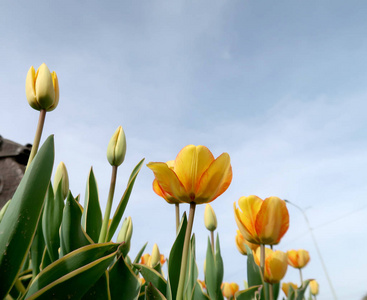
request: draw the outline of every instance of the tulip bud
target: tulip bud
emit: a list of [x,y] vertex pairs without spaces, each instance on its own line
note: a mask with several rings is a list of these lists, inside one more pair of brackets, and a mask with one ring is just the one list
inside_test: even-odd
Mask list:
[[65,164],[62,162],[60,162],[56,170],[55,174],[53,188],[54,186],[54,194],[56,194],[56,192],[61,181],[62,187],[61,186],[62,191],[62,195],[63,199],[66,199],[67,196],[69,191],[69,182],[68,173]]
[[224,282],[221,286],[223,296],[227,298],[228,299],[232,299],[237,291],[239,290],[239,287],[237,283],[231,283]]
[[287,283],[283,282],[285,283],[282,283],[282,289],[285,295],[288,297],[289,289],[290,285],[294,291],[296,291],[298,287],[297,286],[297,285],[291,282]]
[[158,244],[154,244],[151,257],[150,258],[150,263],[152,267],[154,267],[161,261],[161,257],[158,246],[156,245]]
[[113,135],[109,142],[107,150],[107,158],[111,166],[117,166],[121,165],[124,160],[126,152],[126,139],[125,134],[121,126],[119,126]]
[[127,217],[129,218],[125,218],[120,231],[117,238],[117,243],[120,243],[125,242],[126,244],[130,242],[133,230],[133,226],[131,217]]
[[26,79],[26,85],[25,87],[27,100],[31,107],[37,110],[45,109],[46,111],[50,111],[54,110],[57,106],[59,101],[59,90],[58,79],[56,73],[54,72],[51,73],[46,64],[44,62],[35,73],[33,65],[29,70]]
[[204,221],[206,228],[210,231],[214,231],[217,227],[217,219],[214,211],[210,204],[207,204],[205,208],[204,217]]
[[311,294],[315,296],[319,293],[319,285],[317,281],[316,280],[312,280],[309,282],[310,290]]

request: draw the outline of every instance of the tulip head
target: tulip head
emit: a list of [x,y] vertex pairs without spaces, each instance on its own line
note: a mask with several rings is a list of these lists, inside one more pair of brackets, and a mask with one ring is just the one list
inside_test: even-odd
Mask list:
[[159,263],[160,263],[161,259],[161,255],[158,247],[157,244],[154,244],[153,247],[150,263],[152,267],[153,267]]
[[319,285],[317,281],[316,280],[312,280],[309,282],[310,290],[311,294],[315,296],[319,293]]
[[60,183],[61,185],[62,195],[63,199],[66,199],[67,196],[69,191],[69,179],[67,170],[65,164],[62,162],[60,162],[56,170],[53,185],[55,195],[59,185]]
[[232,170],[230,162],[230,158],[228,154],[224,153],[215,159],[209,149],[204,146],[200,146],[188,145],[181,150],[174,161],[174,166],[172,169],[167,163],[157,162],[153,162],[146,164],[153,172],[157,183],[153,183],[153,187],[156,193],[166,199],[170,197],[179,203],[189,203],[193,202],[197,204],[209,203],[215,199],[225,191],[226,191],[230,184],[232,179]]
[[290,286],[294,289],[292,290],[297,290],[298,286],[297,288],[297,285],[291,282],[287,283],[283,282],[282,285],[282,289],[285,295],[288,297],[289,288]]
[[[280,251],[274,251],[269,248],[265,248],[265,268],[264,281],[268,283],[277,283],[281,281],[285,275],[287,270],[288,265],[287,258],[287,253]],[[260,248],[256,249],[255,262],[260,266]]]
[[237,291],[239,290],[239,287],[237,283],[233,283],[224,282],[221,286],[223,296],[227,298],[228,299],[232,299]]
[[217,220],[216,215],[211,205],[210,204],[206,204],[204,215],[204,223],[206,227],[209,231],[213,231],[216,230],[217,226]]
[[305,250],[301,249],[299,250],[293,250],[287,251],[288,259],[288,264],[293,267],[296,268],[300,269],[306,266],[310,259],[309,252]]
[[50,111],[54,110],[57,106],[59,101],[59,90],[58,79],[56,73],[54,72],[51,73],[46,64],[44,62],[35,73],[33,65],[29,70],[27,74],[25,88],[27,100],[31,107],[37,110],[45,109],[46,111]]
[[259,246],[258,244],[254,244],[247,241],[243,236],[239,230],[237,230],[237,234],[235,239],[237,248],[239,252],[243,255],[247,255],[247,251],[246,246],[247,245],[251,250],[256,251],[256,250]]
[[270,197],[263,200],[256,196],[252,195],[247,197],[241,197],[238,202],[239,208],[236,207],[236,202],[234,202],[234,212],[237,225],[241,233],[247,241],[257,244],[266,244],[271,245],[278,244],[289,228],[289,216],[285,201],[284,201],[277,197]]
[[107,152],[107,158],[111,166],[117,166],[121,165],[124,160],[126,152],[126,139],[125,134],[121,126],[119,126],[111,138],[108,145]]
[[[125,252],[127,253],[130,249],[130,243],[132,235],[133,230],[133,226],[131,217],[127,217],[129,218],[125,218],[117,238],[117,243],[124,243],[123,247],[123,252]],[[126,250],[124,251],[124,247]]]

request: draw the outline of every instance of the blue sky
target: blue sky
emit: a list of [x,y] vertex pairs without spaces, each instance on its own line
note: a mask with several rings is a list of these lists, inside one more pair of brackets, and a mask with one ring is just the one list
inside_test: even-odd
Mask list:
[[[243,281],[246,277],[246,259],[237,252],[234,242],[236,227],[233,215],[233,202],[244,196],[254,194],[264,198],[274,195],[292,201],[305,209],[339,299],[361,299],[367,292],[365,285],[367,219],[365,170],[367,165],[366,142],[367,54],[367,3],[360,1],[285,1],[276,3],[269,1],[210,1],[77,1],[50,2],[4,1],[0,2],[0,64],[2,68],[0,75],[1,104],[0,117],[0,135],[21,143],[32,143],[38,114],[28,106],[24,90],[25,78],[30,65],[37,67],[44,62],[58,74],[60,88],[60,103],[56,110],[47,115],[43,138],[55,133],[56,149],[56,164],[64,160],[69,172],[72,193],[83,196],[89,168],[93,165],[103,206],[108,193],[110,169],[106,159],[107,143],[119,124],[124,128],[128,144],[126,160],[119,171],[115,202],[121,197],[131,170],[140,159],[146,157],[146,162],[173,160],[181,148],[188,144],[206,145],[217,158],[222,152],[230,153],[234,176],[229,190],[211,204],[217,213],[225,270],[224,281],[236,281],[243,288]],[[174,240],[174,208],[154,194],[151,187],[153,175],[145,166],[138,177],[126,214],[132,216],[134,227],[131,255],[134,255],[147,240],[150,252],[155,241],[166,256]],[[298,210],[290,206],[290,229],[277,248],[284,250],[304,248],[310,252],[311,261],[304,271],[304,278],[316,278],[320,284],[320,300],[333,298],[314,245],[302,215]],[[203,226],[204,205],[197,209],[194,230],[196,234],[199,270],[202,279],[207,233]],[[284,281],[298,281],[298,273],[290,268]]]

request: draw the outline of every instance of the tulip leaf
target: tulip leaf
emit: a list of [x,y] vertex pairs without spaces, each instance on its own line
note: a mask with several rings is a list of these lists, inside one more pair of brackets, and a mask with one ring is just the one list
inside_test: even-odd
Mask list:
[[217,279],[216,277],[217,283],[216,281],[217,286],[220,289],[222,281],[223,281],[224,271],[223,261],[221,255],[219,238],[219,234],[217,234],[216,244],[215,261],[216,271]]
[[167,300],[167,298],[151,283],[149,283],[146,287],[146,299],[149,300]]
[[109,280],[108,273],[106,270],[102,275],[92,287],[86,292],[82,298],[82,300],[97,299],[111,300],[111,296],[109,286]]
[[186,295],[186,299],[191,299],[194,289],[196,282],[197,284],[198,273],[198,269],[196,264],[195,245],[195,235],[194,233],[191,239],[190,248],[188,253],[187,264],[187,269],[185,281],[185,285],[184,292]]
[[53,136],[49,136],[46,140],[27,169],[15,193],[7,208],[0,225],[0,299],[4,299],[16,280],[17,275],[20,271],[27,256],[40,219],[44,202],[45,196],[50,179],[54,160],[54,141]]
[[[255,300],[260,299],[260,297],[262,286],[253,286],[245,290],[236,292],[235,297],[236,300]],[[276,297],[275,299],[277,299]]]
[[[26,295],[27,300],[32,295],[48,295],[49,289],[56,291],[63,286],[64,291],[59,291],[63,293],[58,298],[62,299],[62,295],[69,290],[71,294],[74,289],[78,289],[78,285],[82,286],[83,292],[80,297],[99,279],[108,266],[113,260],[119,246],[119,244],[111,243],[105,243],[101,244],[94,244],[82,247],[65,255],[48,266],[39,273],[32,283]],[[70,285],[70,289],[65,287],[64,284],[67,280]],[[79,282],[83,277],[85,282],[81,283]],[[48,292],[45,294],[39,293],[42,291]],[[77,286],[73,281],[74,279],[78,284]],[[52,299],[52,297],[48,298],[41,298],[44,299]]]
[[138,299],[140,290],[140,280],[135,274],[122,256],[120,256],[112,266],[109,271],[109,283],[110,287],[111,299],[120,299],[123,294],[123,300],[133,300]]
[[171,300],[176,298],[179,281],[180,272],[181,266],[182,255],[187,224],[187,220],[186,213],[184,213],[182,218],[176,239],[171,249],[169,257],[167,264],[168,268],[168,287],[170,288],[170,292],[167,291],[167,298],[172,297]]
[[145,159],[142,159],[136,166],[132,172],[129,179],[126,190],[125,191],[121,199],[112,219],[111,224],[108,230],[107,235],[107,241],[111,240],[120,222],[127,205],[134,185],[137,176],[142,166]]
[[45,243],[42,232],[42,218],[40,218],[39,223],[37,227],[36,233],[33,239],[31,246],[30,252],[32,271],[33,269],[33,276],[36,276],[40,271],[40,266],[42,261],[43,253],[45,249]]
[[142,264],[134,264],[135,267],[139,269],[139,271],[147,283],[149,282],[153,284],[161,293],[165,295],[167,287],[167,283],[160,273],[155,270],[154,269]]
[[94,175],[93,168],[91,168],[88,178],[86,189],[85,199],[84,206],[84,210],[82,216],[82,225],[84,229],[94,242],[98,242],[99,237],[102,224],[102,214],[99,201],[99,196],[97,182]]
[[208,293],[210,298],[213,299],[223,299],[222,293],[220,288],[220,284],[218,288],[217,275],[217,273],[215,260],[212,248],[209,237],[208,239],[207,247],[206,260],[205,281]]
[[252,250],[246,245],[245,245],[247,253],[247,277],[248,285],[249,287],[258,286],[263,284],[260,271],[260,268],[256,263],[253,256]]
[[304,299],[304,295],[309,284],[310,280],[310,279],[303,282],[301,287],[297,289],[296,300],[302,300]]
[[1,209],[0,212],[0,224],[6,211],[10,203],[11,199],[10,200],[9,199]]
[[193,292],[193,294],[190,299],[195,300],[210,300],[209,296],[205,293],[204,292],[200,286],[200,285],[197,281],[196,283]]

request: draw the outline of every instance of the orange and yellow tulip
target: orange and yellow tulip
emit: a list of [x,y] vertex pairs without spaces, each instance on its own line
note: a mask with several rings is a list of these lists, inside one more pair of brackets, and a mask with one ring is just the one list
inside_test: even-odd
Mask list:
[[288,264],[293,267],[296,268],[300,269],[306,266],[310,259],[309,252],[305,250],[301,249],[299,250],[293,250],[287,251],[288,259]]
[[230,162],[230,158],[228,154],[224,153],[215,159],[209,149],[204,146],[200,146],[188,145],[181,150],[173,163],[153,162],[148,163],[147,166],[153,171],[155,178],[153,185],[153,190],[160,196],[170,203],[194,203],[199,204],[211,202],[228,189],[232,179],[232,170]]
[[[287,254],[279,250],[278,251],[274,251],[269,248],[265,248],[265,256],[264,281],[268,283],[277,283],[281,281],[285,275],[287,270],[288,265],[287,258]],[[260,248],[257,248],[255,256],[255,262],[260,266]]]
[[223,296],[227,298],[228,299],[232,299],[237,291],[239,290],[239,287],[237,283],[231,283],[224,282],[221,286]]
[[319,285],[317,281],[316,280],[312,280],[309,282],[310,290],[311,294],[315,296],[319,293]]
[[245,245],[247,245],[251,250],[256,251],[256,250],[259,246],[258,244],[254,244],[247,241],[243,236],[239,230],[237,230],[237,234],[235,239],[237,248],[239,252],[243,255],[247,255],[247,251]]
[[270,197],[263,200],[256,196],[252,195],[247,197],[241,197],[238,202],[239,208],[236,207],[236,202],[234,202],[234,207],[235,219],[238,227],[245,239],[252,243],[259,244],[265,244],[272,245],[277,244],[287,231],[289,227],[289,216],[285,201],[284,201],[277,197]]
[[283,282],[285,283],[282,283],[282,289],[285,295],[288,297],[289,288],[290,286],[294,289],[292,290],[297,290],[297,288],[298,288],[296,284],[290,282],[288,283]]

